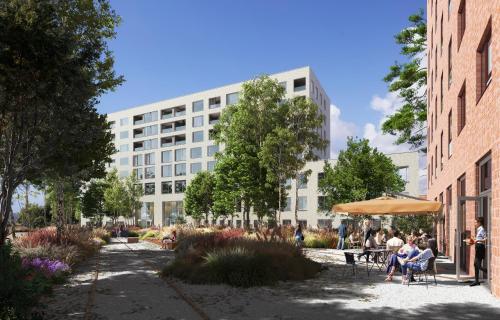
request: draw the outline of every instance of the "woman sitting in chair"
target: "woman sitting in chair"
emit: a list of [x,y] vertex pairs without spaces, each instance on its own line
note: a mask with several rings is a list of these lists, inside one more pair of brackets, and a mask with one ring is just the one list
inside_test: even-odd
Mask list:
[[385,281],[392,281],[393,276],[396,270],[400,268],[400,263],[398,258],[402,259],[404,258],[411,259],[419,254],[419,250],[414,241],[413,237],[409,236],[407,239],[407,243],[399,249],[397,253],[392,254],[388,259],[389,260],[388,264],[387,271],[386,271],[388,275]]
[[167,235],[162,238],[162,248],[165,249],[173,249],[173,243],[175,243],[177,239],[175,230],[173,230],[171,235]]
[[429,239],[427,244],[427,248],[414,257],[410,258],[408,257],[402,260],[402,274],[403,272],[402,283],[406,284],[409,279],[407,275],[407,270],[410,269],[414,271],[425,271],[429,266],[429,259],[436,257],[437,255],[436,243],[434,239]]

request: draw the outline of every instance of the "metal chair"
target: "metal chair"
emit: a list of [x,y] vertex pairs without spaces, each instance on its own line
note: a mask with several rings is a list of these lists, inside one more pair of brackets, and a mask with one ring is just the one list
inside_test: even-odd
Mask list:
[[[418,271],[411,269],[408,270],[408,279],[411,279],[412,276],[418,275],[419,277],[419,281],[420,283],[423,275],[425,279],[426,288],[427,287],[428,289],[428,275],[432,275],[433,276],[435,285],[437,285],[436,274],[435,257],[433,257],[429,259],[428,264],[426,270]],[[410,285],[411,281],[408,281],[408,286]]]
[[343,272],[343,277],[345,273],[349,266],[350,265],[352,266],[352,270],[354,277],[356,274],[356,264],[354,256],[354,253],[350,252],[344,252],[345,258],[345,266]]

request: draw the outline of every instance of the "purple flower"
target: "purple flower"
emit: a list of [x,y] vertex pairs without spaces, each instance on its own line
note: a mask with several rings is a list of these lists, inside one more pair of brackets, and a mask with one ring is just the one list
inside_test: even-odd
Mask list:
[[63,272],[69,271],[69,266],[65,263],[61,261],[57,260],[44,259],[36,258],[30,261],[27,259],[23,259],[22,264],[24,268],[32,268],[39,271],[43,273],[47,276],[50,277],[58,273]]

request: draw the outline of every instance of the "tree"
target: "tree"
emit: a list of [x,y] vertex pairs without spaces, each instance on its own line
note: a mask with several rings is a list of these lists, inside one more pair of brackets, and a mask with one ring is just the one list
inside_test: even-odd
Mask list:
[[215,185],[214,174],[207,171],[200,171],[193,179],[186,188],[184,200],[184,209],[187,216],[191,216],[194,220],[198,222],[203,218],[205,218],[205,223],[208,224],[208,217],[211,212],[214,201],[214,189]]
[[401,54],[409,58],[409,61],[405,63],[396,63],[390,67],[390,72],[385,76],[384,81],[389,83],[389,92],[396,92],[403,101],[403,105],[383,123],[382,128],[383,132],[398,136],[396,142],[398,144],[408,143],[415,148],[422,148],[425,152],[427,111],[427,92],[426,94],[427,69],[423,66],[422,59],[425,59],[427,44],[427,27],[423,10],[410,16],[409,19],[411,25],[403,30],[395,36],[396,43],[401,45]]
[[348,138],[346,150],[340,151],[337,162],[333,168],[329,163],[325,161],[324,170],[324,178],[319,181],[319,190],[325,194],[325,204],[327,208],[331,208],[335,204],[373,199],[381,196],[386,192],[400,192],[404,190],[405,183],[398,173],[398,169],[387,156],[377,150],[370,147],[368,139],[356,140],[352,138]]
[[142,186],[139,182],[135,173],[133,173],[124,180],[125,197],[125,201],[124,205],[126,209],[125,210],[125,217],[129,218],[133,217],[135,222],[136,213],[140,210],[142,206],[142,202],[140,200],[143,195],[144,195],[144,191]]
[[[114,29],[120,19],[110,7],[108,1],[33,1],[9,0],[0,2],[0,45],[3,49],[0,53],[0,127],[0,175],[2,179],[0,189],[0,246],[4,243],[7,233],[7,223],[11,211],[12,197],[18,186],[26,181],[56,183],[59,207],[58,235],[62,226],[62,193],[64,183],[74,183],[79,178],[92,176],[90,169],[101,168],[103,163],[109,159],[102,148],[88,148],[92,140],[101,142],[109,148],[110,136],[101,131],[105,119],[94,111],[97,97],[121,83],[123,79],[114,75],[112,55],[105,42],[115,35]],[[77,141],[79,136],[85,148],[80,149],[70,143]],[[95,124],[90,130],[82,130],[81,122]],[[67,164],[63,165],[59,155],[66,155]],[[69,176],[74,181],[62,181]],[[88,140],[86,134],[93,134]],[[81,160],[74,155],[82,155]],[[60,172],[62,166],[66,171]]]
[[397,216],[392,220],[392,224],[399,230],[403,232],[408,235],[413,231],[417,231],[417,232],[421,229],[430,234],[433,229],[433,224],[434,220],[432,215],[425,215],[423,216]]
[[119,178],[117,172],[116,168],[109,172],[106,178],[106,183],[107,187],[104,192],[104,210],[108,213],[112,220],[113,224],[116,224],[118,217],[124,214],[127,209],[127,199],[125,186]]
[[20,211],[18,221],[23,225],[29,228],[40,228],[48,225],[47,217],[45,208],[36,204],[32,204],[24,208]]
[[83,217],[91,219],[96,225],[101,226],[102,224],[102,220],[105,214],[105,204],[104,193],[107,187],[105,180],[99,179],[93,179],[87,186],[80,199],[81,203],[82,213]]

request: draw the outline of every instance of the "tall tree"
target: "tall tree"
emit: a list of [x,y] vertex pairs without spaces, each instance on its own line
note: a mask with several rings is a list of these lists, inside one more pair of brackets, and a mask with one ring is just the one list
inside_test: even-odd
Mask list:
[[398,136],[396,142],[398,144],[408,143],[415,148],[425,150],[426,141],[427,115],[427,94],[426,90],[427,82],[427,69],[425,65],[427,42],[427,27],[423,9],[417,13],[410,16],[409,19],[411,25],[403,30],[395,36],[396,43],[401,45],[401,53],[409,59],[406,63],[396,63],[390,67],[390,72],[385,76],[384,81],[389,83],[389,91],[396,92],[401,99],[403,103],[401,107],[383,123],[382,128],[383,132]]
[[127,198],[125,186],[118,176],[116,168],[107,174],[105,183],[107,187],[104,192],[104,210],[108,213],[112,220],[113,224],[116,224],[117,219],[122,215],[125,215],[127,210]]
[[126,210],[125,213],[125,217],[134,219],[134,225],[136,222],[137,212],[141,209],[142,205],[141,198],[144,194],[143,186],[140,184],[138,179],[135,173],[130,174],[124,181],[125,196],[125,206]]
[[[72,146],[67,150],[65,172],[70,172],[72,178],[78,176],[89,177],[92,170],[97,173],[108,156],[100,148],[94,150],[87,148],[91,139],[87,139],[86,134],[93,134],[94,141],[109,142],[109,138],[102,130],[103,118],[97,115],[94,107],[99,96],[123,81],[113,73],[113,58],[105,42],[115,35],[114,29],[120,19],[110,7],[108,0],[92,1],[64,0],[40,1],[8,0],[0,2],[0,57],[0,175],[2,179],[0,189],[0,245],[4,243],[7,233],[7,222],[11,211],[12,196],[17,187],[25,181],[37,181],[48,179],[58,183],[61,192],[61,182],[66,176],[56,168],[63,167],[56,155],[62,155],[71,142],[79,140],[74,137],[78,134],[86,148],[79,150]],[[79,121],[93,124],[96,131],[80,130]],[[82,159],[74,158],[75,152],[81,153]],[[87,151],[99,157],[93,160]],[[59,220],[59,231],[62,224]]]
[[184,209],[187,216],[191,216],[194,220],[198,222],[203,218],[205,218],[205,224],[208,224],[208,217],[211,212],[214,201],[215,176],[211,172],[205,171],[201,171],[194,177],[186,188],[184,200]]
[[102,220],[105,214],[104,203],[105,205],[104,193],[107,187],[105,180],[101,179],[92,179],[86,186],[85,190],[80,198],[83,217],[88,218],[92,221],[95,225],[100,226],[102,225]]
[[319,190],[325,194],[325,204],[327,208],[331,208],[335,204],[372,199],[381,196],[386,192],[400,192],[404,190],[405,183],[398,173],[398,169],[387,156],[375,149],[369,146],[369,141],[365,139],[359,140],[348,138],[346,149],[340,151],[337,162],[333,168],[329,163],[325,161],[324,170],[324,178],[319,181]]

